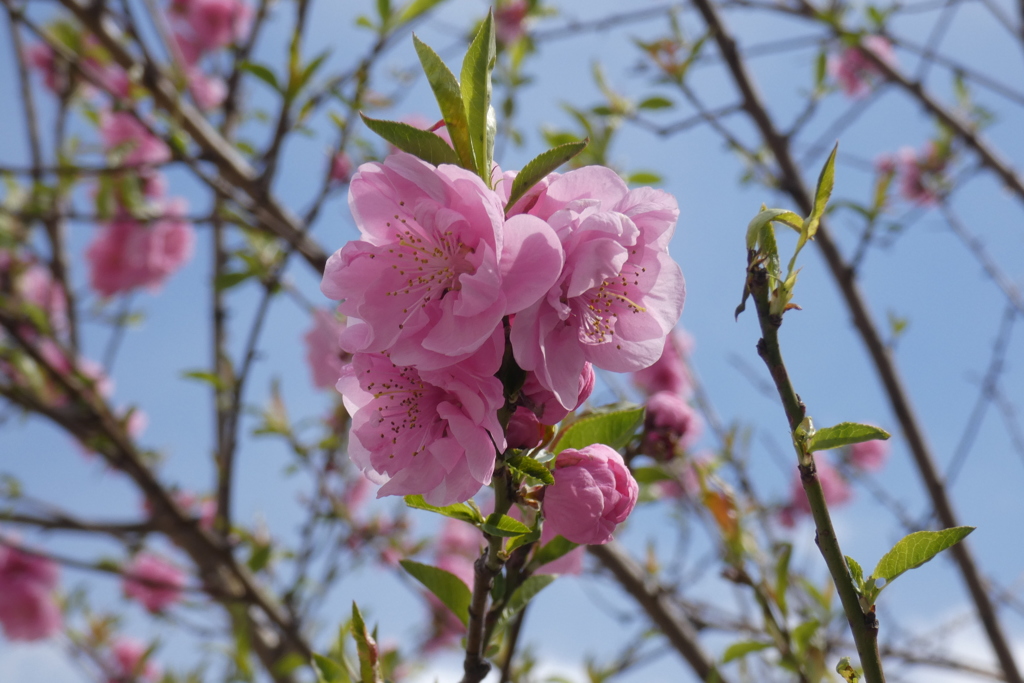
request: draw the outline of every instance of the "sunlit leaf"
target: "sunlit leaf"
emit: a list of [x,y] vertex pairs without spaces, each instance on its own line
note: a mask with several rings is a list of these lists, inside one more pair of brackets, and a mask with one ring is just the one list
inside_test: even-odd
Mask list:
[[587,415],[582,417],[564,430],[553,451],[556,454],[568,448],[579,449],[598,443],[607,445],[615,449],[623,448],[633,437],[644,420],[644,407],[636,407]]
[[457,616],[463,624],[468,626],[469,608],[472,597],[470,588],[458,577],[451,573],[442,569],[408,560],[401,560],[400,564],[406,571],[420,582]]
[[875,440],[887,440],[891,434],[875,426],[856,423],[841,423],[832,427],[828,427],[817,430],[808,442],[808,452],[827,450],[857,443]]

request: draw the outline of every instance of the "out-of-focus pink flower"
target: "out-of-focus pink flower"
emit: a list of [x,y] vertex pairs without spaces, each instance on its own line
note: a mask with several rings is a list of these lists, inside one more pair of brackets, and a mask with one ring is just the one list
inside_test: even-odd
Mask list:
[[604,444],[595,444],[579,450],[567,449],[558,454],[555,463],[554,475],[555,483],[545,489],[543,507],[546,529],[549,525],[551,535],[560,535],[577,544],[603,544],[611,540],[615,527],[626,519],[636,504],[639,488],[618,452]]
[[358,512],[365,502],[370,490],[372,483],[368,478],[357,474],[348,481],[342,494],[341,500],[350,514],[354,514]]
[[34,641],[52,636],[62,627],[62,616],[53,596],[58,580],[58,568],[52,560],[9,546],[0,545],[0,624],[6,637],[10,640]]
[[646,454],[660,460],[669,460],[677,454],[677,447],[687,448],[693,444],[699,436],[701,429],[700,416],[677,394],[667,391],[661,391],[651,396],[646,403],[644,442]]
[[887,441],[881,440],[870,441],[853,444],[849,447],[848,460],[851,465],[865,471],[873,472],[883,468],[889,453],[889,445]]
[[[615,372],[634,372],[651,365],[662,355],[666,335],[676,326],[683,307],[685,287],[680,267],[669,257],[668,246],[679,212],[673,196],[651,188],[629,189],[618,175],[606,167],[593,166],[574,170],[549,182],[527,213],[543,219],[556,231],[565,252],[565,264],[557,281],[540,300],[514,316],[510,337],[516,360],[522,369],[534,372],[542,386],[552,391],[566,408],[577,405],[578,379],[586,361]],[[501,180],[502,192],[506,191],[510,173]]]
[[[531,409],[537,416],[541,424],[548,425],[555,425],[567,416],[571,411],[563,406],[553,392],[542,386],[535,373],[528,372],[524,385],[521,391],[521,401],[523,405]],[[596,377],[591,363],[586,362],[580,375],[578,385],[579,393],[574,410],[582,406],[591,395],[596,381]]]
[[163,558],[147,552],[142,552],[135,557],[125,570],[123,589],[126,596],[137,600],[151,613],[160,612],[180,600],[181,594],[185,584],[185,576],[183,571]]
[[342,373],[342,368],[351,358],[350,354],[343,351],[340,345],[340,337],[345,328],[345,324],[332,311],[319,309],[313,312],[314,325],[304,336],[306,347],[306,358],[312,374],[314,386],[321,389],[335,386]]
[[[830,507],[843,505],[851,499],[853,494],[849,484],[837,470],[826,461],[815,457],[815,462],[818,478],[822,488],[825,501]],[[798,473],[793,482],[791,488],[791,502],[779,511],[780,521],[784,526],[792,527],[799,516],[811,514],[811,508]]]
[[[407,153],[391,154],[383,163],[362,164],[349,186],[349,204],[363,239],[351,241],[329,258],[320,289],[331,299],[344,299],[338,310],[362,322],[350,324],[342,337],[342,346],[350,351],[378,352],[387,350],[396,364],[435,369],[463,361],[486,343],[501,326],[502,318],[531,305],[549,289],[562,270],[563,254],[556,235],[546,222],[530,216],[516,216],[506,220],[500,197],[471,172],[452,165],[433,166]],[[575,369],[573,390],[583,364]]]
[[525,20],[527,16],[529,7],[526,0],[510,0],[512,1],[499,4],[494,11],[495,32],[497,41],[505,45],[510,45],[526,34]]
[[689,334],[676,328],[666,337],[664,349],[658,360],[650,366],[633,373],[632,378],[634,384],[649,396],[665,391],[673,393],[682,398],[687,398],[691,391],[691,383],[686,364],[686,359],[692,351],[693,341]]
[[45,85],[53,93],[61,93],[67,86],[67,80],[58,67],[56,55],[52,49],[45,43],[33,43],[25,48],[25,58],[27,63],[41,73]]
[[199,67],[192,67],[187,70],[187,76],[189,89],[198,107],[204,110],[211,110],[221,105],[226,97],[227,91],[225,82],[219,77],[206,75]]
[[[583,568],[583,558],[585,550],[582,546],[572,550],[560,558],[539,567],[536,573],[541,574],[562,574],[581,575]],[[542,529],[542,533],[539,540],[538,549],[542,547],[560,534],[556,532],[554,525],[545,524]]]
[[347,152],[339,151],[332,157],[330,173],[330,179],[335,182],[344,184],[350,181],[352,174],[353,164]]
[[104,111],[100,117],[100,132],[104,146],[108,153],[117,151],[122,154],[121,161],[125,166],[154,166],[168,162],[171,157],[170,150],[164,142],[155,136],[137,119],[131,113]]
[[860,97],[870,91],[872,79],[884,75],[880,68],[866,56],[864,50],[869,51],[885,63],[895,66],[896,60],[891,44],[883,36],[871,35],[862,38],[859,46],[846,47],[839,55],[833,55],[828,62],[828,70],[831,76],[837,80],[846,95],[852,97]]
[[384,483],[377,496],[420,494],[432,505],[446,505],[467,500],[491,480],[496,450],[504,451],[505,439],[496,413],[504,405],[503,385],[494,375],[498,363],[482,356],[499,357],[503,336],[498,328],[487,347],[458,365],[435,370],[417,370],[410,366],[397,367],[384,353],[356,353],[337,384],[351,418],[349,453],[352,460],[373,482]]
[[188,0],[184,2],[174,2],[174,9],[183,19],[190,30],[192,39],[201,51],[212,51],[225,47],[242,38],[248,33],[252,17],[251,7],[242,0]]
[[194,229],[183,217],[186,209],[185,199],[177,198],[163,203],[165,215],[147,226],[126,215],[120,216],[101,229],[86,251],[86,257],[90,264],[90,284],[101,296],[108,297],[142,287],[153,290],[159,289],[166,278],[178,270],[193,255]]
[[531,449],[540,445],[544,438],[544,429],[534,412],[523,406],[518,406],[510,418],[506,430],[506,439],[508,448]]
[[[446,517],[441,532],[436,542],[437,554],[439,558],[451,556],[456,556],[470,560],[468,584],[472,586],[472,564],[479,556],[484,543],[482,534],[478,528],[466,522]],[[465,580],[466,576],[461,573],[453,572]]]
[[896,153],[895,163],[898,175],[900,194],[907,201],[926,206],[934,204],[938,201],[942,175],[948,161],[940,155],[934,142],[929,141],[919,154],[909,147],[902,148]]
[[157,681],[160,676],[160,669],[148,658],[143,662],[147,649],[145,644],[133,638],[119,637],[111,647],[110,676],[108,683],[120,683],[150,681]]
[[56,330],[64,330],[67,326],[67,302],[66,295],[62,287],[52,278],[48,269],[38,264],[33,264],[17,277],[15,284],[15,291],[27,302],[43,310]]
[[[474,562],[479,555],[483,544],[482,536],[479,530],[470,524],[454,519],[446,518],[437,542],[436,566],[453,574],[461,580],[472,590],[475,575]],[[431,593],[425,593],[432,613],[431,635],[421,648],[426,652],[432,652],[455,644],[465,632],[465,627],[455,614]]]

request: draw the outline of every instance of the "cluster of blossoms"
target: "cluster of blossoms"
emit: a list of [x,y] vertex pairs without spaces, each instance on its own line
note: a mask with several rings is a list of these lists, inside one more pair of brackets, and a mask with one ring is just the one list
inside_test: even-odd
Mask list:
[[211,109],[221,105],[226,95],[226,86],[220,78],[207,76],[199,65],[207,54],[220,50],[248,35],[252,17],[252,8],[241,0],[171,0],[169,11],[174,39],[179,51],[189,89],[197,105],[204,109]]
[[909,147],[902,148],[894,155],[884,155],[877,160],[876,166],[881,173],[894,175],[898,177],[900,195],[908,202],[929,207],[937,202],[945,184],[945,172],[950,160],[949,149],[930,141],[918,152]]
[[52,560],[26,552],[16,547],[0,544],[0,624],[7,639],[30,641],[51,637],[60,629],[62,624],[61,612],[55,600],[54,593],[58,580],[58,568]]
[[[874,440],[851,445],[843,451],[844,462],[853,470],[863,472],[872,472],[880,470],[884,466],[889,450],[888,441]],[[842,473],[819,454],[815,454],[815,465],[826,503],[830,506],[842,505],[852,500],[853,492],[849,483]],[[790,501],[779,510],[779,519],[784,526],[791,527],[795,525],[798,518],[811,514],[811,509],[798,474],[791,483]]]
[[158,288],[168,276],[180,269],[191,256],[195,237],[193,228],[185,218],[187,204],[183,198],[166,198],[166,182],[156,167],[169,161],[172,155],[165,143],[153,135],[132,113],[107,111],[101,115],[100,131],[105,150],[118,163],[133,169],[135,176],[126,178],[125,183],[137,178],[142,197],[149,203],[145,211],[156,216],[150,221],[140,220],[131,208],[128,198],[114,194],[114,219],[102,227],[85,252],[90,265],[90,285],[102,296],[107,298],[142,287]]
[[643,446],[645,454],[662,461],[670,460],[682,450],[688,449],[698,438],[702,429],[699,414],[687,403],[692,393],[692,384],[688,371],[686,360],[692,349],[692,340],[685,332],[675,331],[666,338],[665,347],[659,360],[649,367],[633,374],[633,383],[647,396]]
[[844,93],[850,97],[862,97],[871,91],[873,79],[884,77],[882,70],[864,52],[869,52],[883,62],[892,66],[896,66],[896,58],[891,44],[886,38],[876,35],[870,35],[862,38],[859,45],[846,47],[842,52],[829,58],[828,63],[828,72],[839,84]]
[[[471,172],[448,164],[435,167],[411,155],[396,152],[381,163],[361,165],[350,184],[350,206],[363,238],[349,243],[328,260],[321,291],[341,303],[338,310],[348,318],[339,346],[352,355],[337,384],[351,417],[349,455],[368,477],[383,485],[378,496],[420,494],[431,504],[444,505],[468,499],[491,480],[497,454],[509,447],[532,447],[541,439],[539,425],[553,425],[585,401],[594,384],[593,367],[627,373],[651,366],[662,354],[666,337],[678,321],[684,298],[683,274],[667,253],[679,210],[671,195],[649,188],[630,190],[616,173],[600,166],[547,176],[505,213],[515,173],[495,177],[494,190]],[[618,454],[604,446],[562,452],[554,466],[555,485],[545,491],[545,511],[564,496],[574,496],[597,530],[565,536],[580,543],[605,542],[636,501],[636,485]],[[524,376],[522,383],[507,387],[497,374]],[[504,409],[513,414],[506,432],[497,416]]]
[[161,612],[171,605],[179,601],[185,585],[185,574],[181,569],[159,556],[148,552],[138,553],[125,569],[123,589],[125,595],[140,602],[145,609],[152,613]]

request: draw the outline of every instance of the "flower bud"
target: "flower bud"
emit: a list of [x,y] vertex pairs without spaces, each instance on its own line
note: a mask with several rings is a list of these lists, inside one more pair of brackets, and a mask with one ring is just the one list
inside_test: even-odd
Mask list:
[[506,431],[506,440],[509,448],[530,449],[537,447],[544,441],[544,429],[535,414],[526,407],[519,406],[510,418]]
[[639,489],[620,454],[607,445],[595,444],[579,450],[566,449],[557,456],[554,473],[555,483],[545,490],[543,513],[552,535],[560,535],[573,542],[581,544],[604,544],[610,540],[617,525],[626,519],[637,502]]
[[662,391],[651,396],[646,405],[645,429],[644,436],[645,453],[659,460],[668,460],[675,456],[677,446],[686,447],[693,443],[699,434],[700,428],[699,417],[693,409],[676,394],[666,391]]

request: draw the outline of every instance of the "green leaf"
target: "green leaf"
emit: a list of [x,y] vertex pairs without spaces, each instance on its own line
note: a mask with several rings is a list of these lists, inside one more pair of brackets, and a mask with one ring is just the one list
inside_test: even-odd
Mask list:
[[479,512],[472,507],[464,503],[457,503],[452,505],[441,507],[434,506],[425,502],[422,495],[410,495],[404,497],[404,501],[409,508],[426,510],[476,525],[483,522],[483,517]]
[[516,589],[510,598],[502,614],[503,619],[509,619],[524,608],[537,594],[553,582],[557,577],[553,575],[536,575],[528,578]]
[[541,534],[540,528],[531,530],[529,534],[524,534],[514,537],[507,545],[504,552],[509,555],[518,548],[538,541]]
[[477,173],[489,184],[494,142],[493,135],[489,135],[488,119],[491,108],[491,75],[496,59],[496,48],[493,12],[488,12],[486,20],[482,23],[471,44],[463,61],[461,73],[461,95],[467,118],[469,135],[475,159]]
[[390,0],[376,0],[376,8],[382,25],[386,24],[391,15],[391,9]]
[[638,171],[630,174],[626,179],[627,184],[646,186],[655,185],[661,183],[663,179],[662,176],[656,173],[648,171]]
[[198,380],[209,384],[218,390],[222,390],[226,388],[225,384],[220,376],[214,373],[205,371],[187,371],[182,373],[183,378]]
[[260,80],[266,83],[277,92],[281,91],[278,81],[274,73],[266,66],[252,62],[245,61],[240,63],[238,68],[255,76]]
[[360,612],[355,602],[353,600],[352,611],[352,630],[356,643],[360,669],[361,683],[382,683],[383,679],[381,672],[378,646],[374,639],[368,632]]
[[635,407],[626,409],[587,415],[581,418],[565,429],[553,451],[556,455],[567,448],[578,449],[597,443],[605,444],[615,449],[623,448],[632,438],[644,419],[644,407]]
[[236,286],[241,283],[251,278],[254,274],[251,270],[236,272],[223,272],[218,275],[215,280],[215,289],[219,292],[225,291]]
[[728,647],[723,654],[722,659],[723,664],[728,663],[752,653],[762,651],[770,647],[772,644],[758,641],[740,641]]
[[822,215],[823,215],[834,186],[834,169],[838,146],[837,142],[821,171],[816,188],[814,203],[811,213],[803,223],[800,237],[787,269],[792,272],[798,255],[808,240],[813,239],[817,231]]
[[493,536],[508,537],[513,537],[531,533],[531,528],[507,515],[491,514],[480,527],[482,531]]
[[675,479],[661,467],[640,467],[632,470],[633,478],[640,484],[652,484],[663,481],[672,481]]
[[789,583],[789,567],[791,559],[793,547],[791,543],[783,543],[779,552],[779,556],[775,568],[775,598],[784,616],[788,614],[787,594]]
[[[976,527],[962,526],[938,531],[921,531],[909,534],[895,544],[879,561],[869,578],[868,586],[872,591],[871,600],[872,604],[883,588],[891,584],[898,576],[927,562],[944,550],[956,544],[972,532]],[[878,587],[873,580],[885,579],[885,586]]]
[[441,569],[409,560],[401,560],[400,564],[407,572],[419,581],[458,617],[463,624],[468,627],[469,607],[471,603],[471,590],[463,581],[453,574]]
[[262,544],[255,547],[247,563],[249,570],[255,574],[259,572],[267,566],[271,558],[272,552],[271,546],[267,544]]
[[400,11],[398,15],[398,23],[405,23],[417,18],[432,9],[445,0],[413,0]]
[[885,440],[890,438],[890,434],[884,430],[874,426],[855,423],[841,423],[832,427],[828,427],[817,430],[808,443],[808,452],[812,452],[832,449],[852,444],[875,440]]
[[529,565],[532,572],[539,568],[562,557],[578,547],[578,544],[571,542],[559,535],[547,543],[542,547],[536,551]]
[[318,675],[318,679],[320,683],[348,683],[349,679],[346,670],[339,664],[333,660],[324,656],[313,653],[314,667]]
[[515,205],[533,186],[560,166],[580,153],[589,144],[589,138],[585,140],[565,143],[544,152],[526,164],[513,181],[509,199],[505,207],[505,212],[508,213]]
[[374,119],[361,114],[361,118],[370,129],[399,149],[414,155],[423,160],[436,166],[442,164],[448,164],[459,165],[459,159],[454,150],[441,138],[432,132],[423,130],[405,123]]
[[433,50],[413,34],[415,48],[428,81],[437,101],[460,166],[469,170],[475,170],[474,156],[467,118],[460,85],[455,76]]
[[649,110],[670,108],[674,106],[674,103],[670,100],[664,97],[658,96],[653,96],[643,100],[637,104],[638,109],[644,109]]
[[857,589],[858,593],[862,593],[864,582],[863,571],[860,565],[853,558],[846,556],[845,558],[851,574],[854,584]]
[[[746,237],[746,242],[748,250],[758,249],[759,244],[762,251],[767,251],[768,245],[766,238],[769,233],[765,232],[771,222],[780,222],[798,231],[802,229],[803,219],[794,212],[783,209],[771,209],[763,208],[756,217],[749,222]],[[772,247],[775,243],[774,234],[772,231],[770,243]],[[777,260],[777,248],[775,254]]]
[[543,464],[534,459],[522,454],[512,455],[507,461],[507,464],[542,482],[547,485],[554,484],[554,479],[550,470]]

